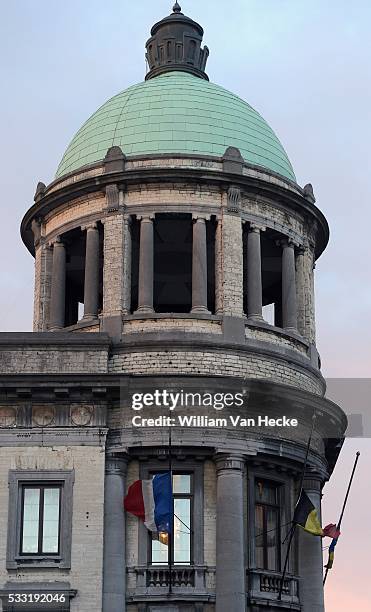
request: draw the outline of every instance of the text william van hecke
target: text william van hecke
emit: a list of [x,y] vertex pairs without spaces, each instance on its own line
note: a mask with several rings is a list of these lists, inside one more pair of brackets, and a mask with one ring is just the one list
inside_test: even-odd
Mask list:
[[163,415],[156,418],[145,418],[139,415],[132,417],[132,425],[135,427],[169,427],[173,426],[202,428],[211,427],[219,428],[230,427],[297,427],[299,423],[297,419],[284,416],[273,418],[266,415],[260,415],[256,418],[244,418],[239,415],[233,416],[212,418],[205,415],[179,415],[175,417],[167,416]]

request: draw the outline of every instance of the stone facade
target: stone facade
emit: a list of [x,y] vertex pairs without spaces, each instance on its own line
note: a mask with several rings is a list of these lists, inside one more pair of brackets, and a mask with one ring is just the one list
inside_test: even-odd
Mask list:
[[[46,448],[34,447],[30,445],[24,448],[2,447],[0,451],[0,535],[0,575],[1,585],[11,580],[15,582],[28,583],[46,582],[50,583],[66,581],[72,583],[79,593],[79,598],[71,608],[83,612],[100,609],[102,586],[103,507],[102,502],[104,483],[104,454],[101,447],[76,446],[72,447],[62,446],[50,446]],[[7,571],[5,565],[7,542],[8,510],[8,470],[26,471],[31,470],[74,470],[75,478],[73,500],[73,517],[71,561],[71,570],[20,569],[16,571]],[[94,473],[94,480],[90,477]]]

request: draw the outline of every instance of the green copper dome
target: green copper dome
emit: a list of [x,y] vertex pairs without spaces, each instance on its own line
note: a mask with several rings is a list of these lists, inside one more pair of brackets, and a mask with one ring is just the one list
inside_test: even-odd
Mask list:
[[238,147],[246,162],[266,168],[292,180],[296,180],[291,164],[279,140],[265,121],[252,107],[237,96],[221,87],[184,72],[177,71],[163,74],[142,83],[132,86],[110,99],[94,113],[76,134],[66,151],[60,163],[56,174],[57,178],[88,164],[102,160],[111,146],[120,146],[126,156],[168,153],[200,154],[222,156],[228,146]]

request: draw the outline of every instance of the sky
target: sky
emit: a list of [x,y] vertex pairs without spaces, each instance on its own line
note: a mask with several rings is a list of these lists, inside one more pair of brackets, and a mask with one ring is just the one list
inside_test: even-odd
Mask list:
[[[318,343],[325,377],[343,379],[370,378],[371,314],[370,262],[371,170],[371,3],[367,0],[272,0],[182,0],[183,11],[203,25],[210,54],[207,70],[211,80],[241,96],[262,114],[280,138],[293,165],[300,186],[312,182],[318,205],[329,221],[331,233],[330,244],[316,266],[316,300]],[[2,238],[0,242],[0,306],[2,331],[32,330],[33,261],[20,240],[19,227],[22,216],[32,204],[37,181],[50,182],[67,145],[82,123],[108,98],[145,77],[144,45],[152,24],[170,12],[172,1],[86,0],[1,0],[0,53],[2,88],[0,99],[0,167]],[[370,611],[369,577],[371,533],[371,442],[370,438],[346,440],[331,482],[324,488],[323,507],[324,521],[336,523],[356,450],[362,454],[336,553],[336,562],[326,587],[326,612]]]

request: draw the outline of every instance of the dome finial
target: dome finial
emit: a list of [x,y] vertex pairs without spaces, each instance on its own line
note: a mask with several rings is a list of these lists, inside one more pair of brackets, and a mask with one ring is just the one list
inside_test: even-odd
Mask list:
[[190,73],[200,78],[208,80],[205,69],[209,53],[207,46],[202,47],[202,41],[204,32],[202,26],[182,13],[180,3],[175,0],[172,13],[153,25],[151,29],[151,37],[146,43],[146,57],[149,69],[146,75],[146,81],[159,75],[173,71],[181,71]]

